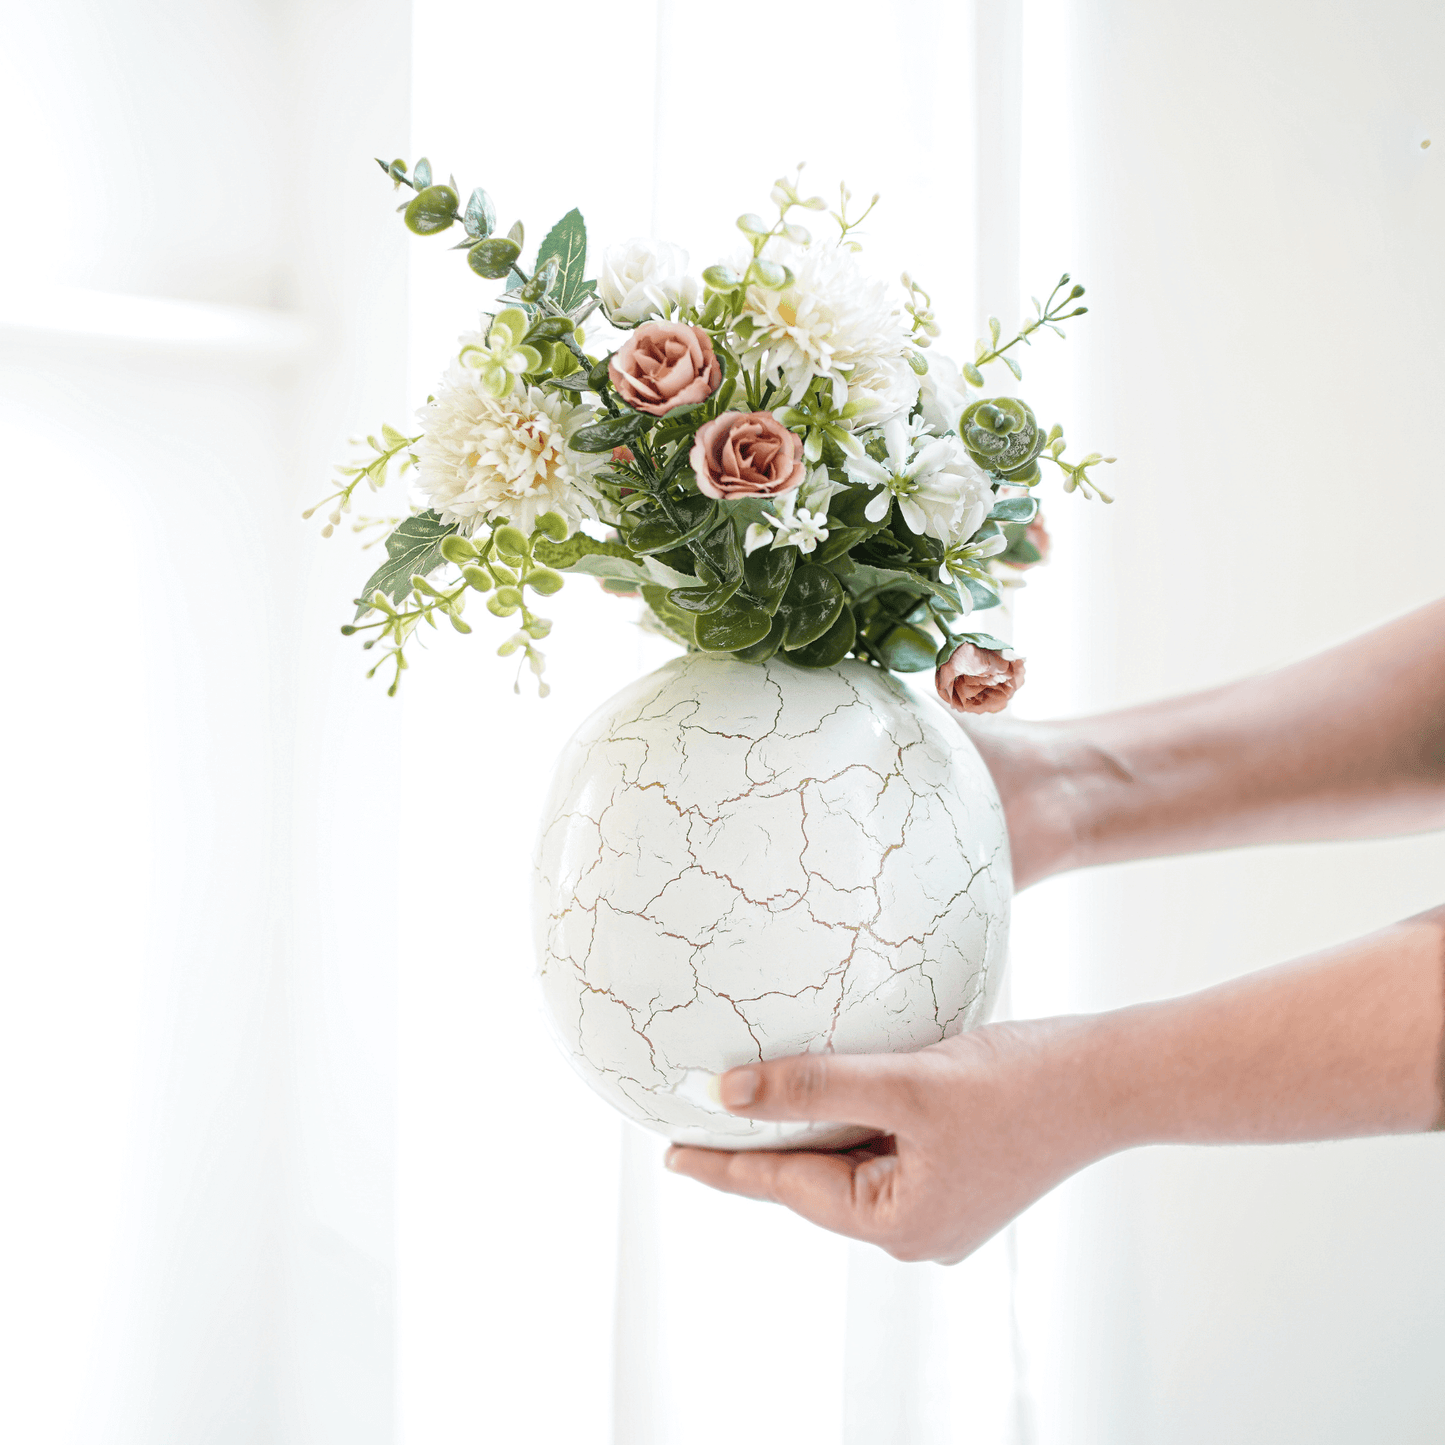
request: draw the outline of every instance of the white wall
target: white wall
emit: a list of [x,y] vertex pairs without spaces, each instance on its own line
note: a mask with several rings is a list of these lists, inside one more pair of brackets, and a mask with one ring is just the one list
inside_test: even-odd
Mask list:
[[[1049,508],[1065,561],[1024,598],[1021,631],[1070,573],[1079,615],[1070,632],[1035,631],[1030,664],[1072,678],[1066,697],[1026,689],[1022,709],[1120,706],[1280,665],[1441,595],[1445,467],[1433,442],[1442,415],[1445,197],[1445,10],[1427,0],[1301,4],[1293,0],[1189,6],[1130,0],[1074,0],[1065,13],[1069,86],[1058,143],[1075,158],[1058,221],[1075,226],[1074,266],[1096,308],[1071,340],[1073,428],[1084,443],[1119,454],[1112,510]],[[1036,1282],[1031,1321],[1043,1440],[1054,1442],[1430,1442],[1445,1435],[1445,1232],[1445,1146],[1434,1137],[1289,1149],[1151,1150],[1095,1168],[1034,1214],[1053,1228],[1057,1277]],[[1263,850],[1116,868],[1046,886],[1027,905],[1062,922],[1055,956],[1040,960],[1029,1008],[1097,1008],[1185,991],[1361,933],[1441,901],[1445,888],[1445,839],[1436,838]],[[1341,674],[1341,696],[1369,689],[1369,678]]]

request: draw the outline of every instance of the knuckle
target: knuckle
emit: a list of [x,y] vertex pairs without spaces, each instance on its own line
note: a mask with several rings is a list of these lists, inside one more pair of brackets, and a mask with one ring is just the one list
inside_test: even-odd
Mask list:
[[825,1095],[828,1082],[828,1066],[826,1057],[818,1055],[802,1055],[784,1072],[781,1082],[780,1096],[782,1102],[806,1108],[815,1103]]

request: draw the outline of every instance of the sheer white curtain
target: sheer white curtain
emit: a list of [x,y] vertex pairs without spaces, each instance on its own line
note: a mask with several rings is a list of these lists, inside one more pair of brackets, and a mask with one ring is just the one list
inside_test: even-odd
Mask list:
[[400,400],[405,362],[403,242],[379,202],[371,148],[406,144],[408,16],[403,3],[59,0],[1,6],[0,111],[14,159],[0,232],[0,413],[6,438],[8,559],[0,1004],[0,1437],[33,1445],[167,1445],[385,1441],[392,1435],[393,791],[388,785],[393,723],[334,634],[357,558],[319,546],[297,514],[318,493],[345,438]]
[[[1283,0],[1164,6],[1144,0],[1073,0],[1053,36],[1073,74],[1058,132],[1073,148],[1074,265],[1097,304],[1071,340],[1079,439],[1117,453],[1118,504],[1108,512],[1052,504],[1061,561],[1024,596],[1024,609],[1075,570],[1071,630],[1032,637],[1026,709],[1046,710],[1035,683],[1073,671],[1074,705],[1097,709],[1206,686],[1283,664],[1422,604],[1444,591],[1445,473],[1430,441],[1445,379],[1440,343],[1445,304],[1438,240],[1445,228],[1445,117],[1439,81],[1445,58],[1445,9],[1429,0],[1300,5]],[[1147,1151],[1106,1162],[1066,1186],[1020,1230],[1041,1439],[1099,1444],[1426,1441],[1445,1437],[1444,1148],[1436,1136],[1291,1149]],[[1434,837],[1245,852],[1116,868],[1057,885],[1077,901],[1078,939],[1041,1009],[1095,1008],[1178,993],[1360,934],[1442,901],[1445,839]],[[1398,416],[1405,448],[1388,458],[1376,441]],[[1037,1282],[1035,1242],[1056,1262]],[[1035,1241],[1029,1230],[1051,1219],[1052,1239]],[[1342,672],[1341,690],[1370,686]],[[1019,967],[1020,990],[1039,975]]]
[[[765,1206],[713,1195],[661,1171],[661,1140],[623,1125],[564,1067],[543,1030],[530,987],[529,855],[542,786],[563,740],[600,701],[670,652],[627,626],[629,602],[607,603],[582,579],[560,593],[547,649],[553,694],[540,702],[473,638],[442,638],[407,679],[402,707],[408,752],[436,763],[403,802],[408,863],[403,908],[400,1216],[401,1420],[407,1442],[469,1431],[541,1441],[708,1445],[716,1441],[1005,1442],[1019,1426],[1009,1238],[957,1270],[900,1265]],[[773,178],[806,159],[805,184],[828,195],[845,178],[857,196],[884,195],[869,232],[869,260],[886,276],[908,268],[932,290],[954,346],[968,349],[988,310],[1009,317],[1018,304],[1020,16],[1016,5],[743,3],[722,11],[664,1],[619,9],[566,3],[549,10],[547,48],[584,62],[574,107],[542,99],[513,26],[500,41],[498,10],[440,0],[416,3],[413,148],[496,197],[505,224],[522,215],[534,237],[574,203],[586,214],[593,246],[649,232],[688,245],[698,267],[736,248],[735,215],[764,207]],[[413,267],[413,391],[424,396],[483,298],[474,278],[438,243],[416,246]]]

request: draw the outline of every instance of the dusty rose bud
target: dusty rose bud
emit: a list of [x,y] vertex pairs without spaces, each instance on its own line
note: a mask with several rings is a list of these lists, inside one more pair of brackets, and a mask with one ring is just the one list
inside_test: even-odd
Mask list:
[[741,413],[727,412],[699,428],[688,458],[702,494],[718,499],[777,496],[795,489],[804,479],[806,468],[802,458],[802,440],[768,412]]
[[955,710],[972,713],[1001,711],[1024,680],[1024,659],[981,648],[971,643],[961,643],[936,673],[935,684],[940,698]]
[[610,381],[618,396],[635,410],[660,417],[676,407],[706,400],[720,384],[722,372],[709,335],[699,327],[672,321],[658,321],[639,325],[611,358],[608,369]]
[[613,448],[611,452],[611,461],[618,463],[631,463],[635,461],[635,456],[631,449],[624,444]]

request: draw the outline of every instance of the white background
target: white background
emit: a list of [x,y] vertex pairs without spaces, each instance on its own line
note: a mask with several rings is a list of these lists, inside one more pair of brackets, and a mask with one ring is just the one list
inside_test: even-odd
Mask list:
[[[0,392],[11,478],[0,1070],[5,1186],[0,1216],[0,1435],[30,1442],[618,1441],[1107,1442],[1437,1441],[1445,1431],[1442,1155],[1437,1138],[1283,1150],[1151,1151],[1108,1162],[1062,1188],[963,1268],[908,1267],[660,1172],[655,1142],[620,1125],[552,1054],[529,997],[525,897],[535,799],[559,744],[591,707],[660,655],[580,578],[554,600],[550,700],[514,696],[480,608],[472,638],[440,637],[390,704],[332,628],[371,557],[296,520],[349,434],[409,416],[486,293],[441,240],[406,242],[370,156],[424,153],[540,233],[576,202],[598,243],[656,230],[709,262],[783,169],[885,195],[868,253],[885,275],[907,266],[933,289],[951,350],[1069,266],[1095,306],[1066,343],[1026,358],[1026,393],[1081,445],[1116,453],[1114,509],[1050,497],[1057,558],[1020,599],[1026,716],[1116,706],[1273,667],[1439,595],[1445,514],[1439,460],[1444,15],[1425,0],[1153,6],[1138,0],[978,0],[972,5],[555,5],[543,16],[448,0],[289,3],[5,4],[0,100],[13,167],[1,231]],[[1186,990],[1368,929],[1440,901],[1440,839],[1273,850],[1121,867],[1045,885],[1019,903],[1012,1001],[1021,1014],[1098,1007]],[[576,66],[569,103],[538,99],[536,65]]]

